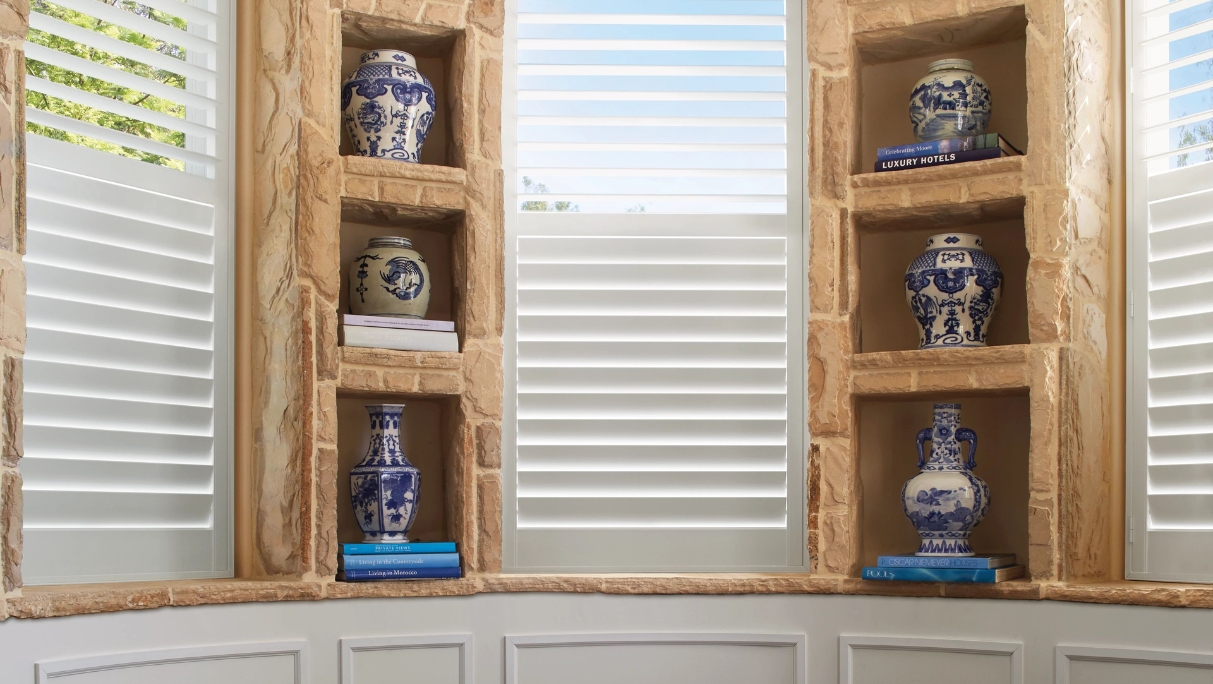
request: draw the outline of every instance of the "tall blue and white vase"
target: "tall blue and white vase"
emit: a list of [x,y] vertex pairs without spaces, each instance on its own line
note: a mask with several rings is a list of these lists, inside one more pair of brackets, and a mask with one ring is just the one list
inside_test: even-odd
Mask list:
[[[973,430],[959,427],[961,406],[957,404],[934,404],[934,427],[921,430],[917,436],[917,445],[919,474],[907,481],[902,490],[903,510],[917,530],[921,540],[916,556],[974,556],[969,540],[972,530],[984,517],[988,509],[990,495],[988,485],[970,472],[976,465],[977,436]],[[960,442],[969,442],[967,455],[963,460],[960,454]],[[930,458],[924,458],[923,444],[931,440]]]
[[407,534],[415,519],[419,497],[420,471],[410,463],[402,450],[400,433],[403,405],[395,404],[366,405],[370,420],[371,438],[367,453],[362,461],[350,471],[350,489],[353,509],[366,543],[379,543],[408,542]]
[[419,164],[420,153],[436,113],[436,104],[434,91],[428,79],[418,71],[415,58],[410,53],[394,50],[377,50],[362,53],[359,68],[344,83],[341,89],[343,121],[357,155],[392,159]]
[[981,237],[969,234],[950,233],[930,236],[925,251],[912,262],[905,273],[905,289],[907,301],[920,329],[920,349],[956,347],[985,347],[992,317],[1001,298],[1003,275],[996,260],[983,250]]
[[928,141],[957,137],[981,135],[986,133],[991,113],[991,93],[984,79],[972,72],[973,63],[963,59],[943,59],[929,64],[927,75],[916,83],[911,95],[909,106],[910,122],[919,141]]

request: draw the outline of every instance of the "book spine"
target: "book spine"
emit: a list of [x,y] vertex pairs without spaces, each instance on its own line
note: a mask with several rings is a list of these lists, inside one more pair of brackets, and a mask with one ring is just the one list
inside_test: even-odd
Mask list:
[[966,557],[944,558],[922,557],[885,556],[880,556],[876,567],[885,568],[941,568],[964,569],[987,569],[992,567],[993,559]]
[[385,569],[347,570],[342,573],[342,579],[349,581],[386,579],[423,579],[456,578],[461,577],[461,570],[457,567],[450,568]]
[[993,583],[997,581],[997,570],[987,569],[925,568],[917,567],[888,568],[874,567],[864,567],[862,573],[862,578],[866,580],[934,582],[975,583]]
[[343,325],[365,327],[376,327],[396,329],[427,330],[441,332],[454,332],[454,325],[452,321],[400,318],[394,318],[378,316],[366,316],[346,314],[342,318]]
[[894,171],[928,167],[996,158],[1005,154],[999,147],[985,149],[969,150],[908,158],[877,161],[875,167],[876,172]]
[[418,554],[451,553],[457,552],[455,542],[412,542],[408,543],[375,544],[371,543],[352,543],[342,544],[342,554],[347,555],[386,554]]
[[971,149],[976,149],[975,144],[976,136],[944,139],[891,147],[879,148],[877,152],[877,161],[926,156]]
[[459,567],[460,559],[458,553],[433,553],[429,554],[355,555],[341,557],[343,568],[347,570],[356,569],[397,569],[420,568],[442,568]]
[[355,326],[342,326],[342,344],[348,346],[382,348],[409,351],[458,351],[458,338],[457,333]]

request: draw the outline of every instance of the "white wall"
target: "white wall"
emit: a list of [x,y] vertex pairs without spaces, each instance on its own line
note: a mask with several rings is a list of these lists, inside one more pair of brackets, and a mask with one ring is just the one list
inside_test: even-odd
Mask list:
[[41,663],[42,681],[78,684],[136,684],[167,682],[190,684],[529,684],[568,683],[772,684],[1049,683],[1090,682],[1213,683],[1213,656],[1181,654],[1213,654],[1213,611],[1021,601],[834,596],[612,596],[589,594],[489,594],[465,597],[339,600],[174,608],[0,623],[0,684],[34,683],[36,664]]

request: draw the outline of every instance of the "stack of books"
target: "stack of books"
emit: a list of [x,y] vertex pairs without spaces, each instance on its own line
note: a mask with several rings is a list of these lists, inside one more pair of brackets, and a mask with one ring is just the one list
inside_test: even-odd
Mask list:
[[461,578],[461,561],[454,542],[413,542],[409,543],[365,543],[343,544],[338,579],[348,581],[454,578]]
[[876,567],[863,567],[862,579],[869,580],[971,583],[997,583],[1021,577],[1025,574],[1024,566],[1015,564],[1015,554],[995,554],[964,557],[929,557],[909,555],[880,556]]
[[951,164],[1010,156],[1023,154],[996,132],[982,135],[953,138],[889,147],[878,148],[875,172],[894,171]]
[[457,334],[454,330],[454,323],[450,321],[345,314],[342,318],[340,329],[341,345],[355,347],[369,347],[411,351],[444,351],[455,352],[459,351]]

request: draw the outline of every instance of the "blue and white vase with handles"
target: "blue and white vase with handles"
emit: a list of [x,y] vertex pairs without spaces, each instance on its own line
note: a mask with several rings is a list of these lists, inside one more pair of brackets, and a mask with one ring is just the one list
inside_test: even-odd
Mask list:
[[343,120],[356,154],[363,156],[394,159],[414,163],[420,163],[419,155],[436,113],[435,93],[428,79],[418,71],[415,58],[410,53],[394,50],[376,50],[363,53],[357,70],[344,83],[341,91]]
[[927,241],[925,251],[912,262],[905,273],[905,289],[907,301],[919,325],[921,349],[985,346],[992,317],[1001,298],[1003,275],[996,260],[983,250],[981,237],[972,234],[948,233],[931,236]]
[[[916,556],[974,556],[969,540],[972,530],[983,519],[988,509],[990,496],[988,484],[971,473],[976,464],[977,436],[973,430],[959,427],[961,406],[957,404],[934,404],[934,426],[920,431],[917,436],[917,445],[919,474],[907,481],[902,490],[903,510],[917,530],[921,540]],[[963,460],[960,453],[960,442],[969,442],[967,455]],[[930,458],[924,458],[923,444],[931,440]]]
[[349,270],[349,301],[351,314],[360,315],[411,318],[425,318],[431,294],[430,272],[423,256],[412,248],[411,239],[395,236],[378,236],[370,239],[366,248],[355,257]]
[[419,497],[420,473],[409,461],[401,448],[401,420],[404,404],[378,404],[365,406],[369,414],[371,433],[369,448],[363,460],[350,471],[350,487],[352,506],[366,543],[381,543],[408,542],[407,534],[415,519]]
[[919,141],[928,141],[986,134],[991,112],[991,93],[984,79],[972,72],[973,63],[963,59],[944,59],[930,63],[926,76],[917,82],[912,92],[909,105],[910,122]]

